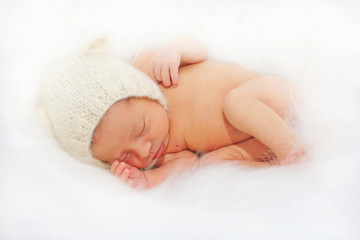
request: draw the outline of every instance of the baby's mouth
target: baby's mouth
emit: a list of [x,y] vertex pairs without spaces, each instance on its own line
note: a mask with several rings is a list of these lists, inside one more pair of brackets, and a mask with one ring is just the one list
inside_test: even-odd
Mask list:
[[154,160],[158,158],[162,155],[165,150],[165,146],[164,141],[162,141],[160,146],[159,148],[153,157],[152,160]]

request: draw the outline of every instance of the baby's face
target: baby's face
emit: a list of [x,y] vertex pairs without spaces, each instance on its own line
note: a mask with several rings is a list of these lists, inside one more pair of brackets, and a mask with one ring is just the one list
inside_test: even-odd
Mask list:
[[94,157],[111,164],[115,160],[123,161],[135,167],[140,168],[146,167],[163,154],[166,148],[168,140],[169,122],[168,115],[162,106],[157,102],[143,98],[134,98],[127,101],[120,101],[114,104],[106,113],[101,122],[97,127],[94,133],[93,143],[91,149]]

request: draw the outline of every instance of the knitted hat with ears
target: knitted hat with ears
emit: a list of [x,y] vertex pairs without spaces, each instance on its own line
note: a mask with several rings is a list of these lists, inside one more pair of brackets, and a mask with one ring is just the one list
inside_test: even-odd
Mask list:
[[166,100],[156,83],[143,73],[131,66],[123,62],[116,57],[107,53],[107,40],[103,35],[92,40],[78,53],[62,60],[46,73],[44,77],[44,83],[41,90],[38,107],[38,111],[40,119],[47,129],[57,140],[64,149],[73,156],[85,162],[97,164],[104,167],[108,167],[109,165],[93,157],[90,148],[94,130],[105,113],[114,103],[120,100],[132,97],[146,97],[158,101],[166,110]]

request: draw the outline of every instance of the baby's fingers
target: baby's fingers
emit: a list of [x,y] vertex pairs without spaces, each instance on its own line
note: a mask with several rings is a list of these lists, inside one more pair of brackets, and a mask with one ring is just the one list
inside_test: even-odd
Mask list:
[[178,75],[179,67],[175,65],[171,65],[173,66],[170,66],[170,72],[171,80],[173,87],[177,87],[178,85]]
[[124,164],[126,163],[120,162],[117,160],[111,165],[111,171],[113,174],[117,176],[121,176],[121,174],[122,174],[124,170],[126,165]]
[[170,77],[169,68],[168,66],[164,66],[163,68],[162,66],[161,73],[161,80],[164,87],[170,87],[171,85]]
[[148,68],[148,74],[153,80],[157,82],[158,80],[157,76],[158,77],[160,77],[159,63],[156,56],[150,61]]
[[115,170],[114,174],[117,176],[119,176],[123,182],[124,180],[125,184],[128,180],[129,176],[129,171],[126,167],[126,164],[123,162],[121,162]]
[[110,172],[111,170],[111,173],[115,174],[115,170],[117,169],[120,164],[121,163],[117,160],[115,160],[111,165]]
[[152,68],[154,79],[156,81],[161,81],[161,70],[160,65],[157,61],[156,64],[155,62]]
[[126,167],[120,177],[122,181],[124,181],[126,184],[128,182],[129,172],[129,171]]

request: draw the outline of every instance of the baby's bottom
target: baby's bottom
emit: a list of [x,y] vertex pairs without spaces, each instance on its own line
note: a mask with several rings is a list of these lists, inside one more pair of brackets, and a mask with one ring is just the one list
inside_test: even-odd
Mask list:
[[[202,166],[204,166],[216,163],[222,163],[231,161],[235,161],[240,165],[255,167],[263,167],[275,165],[277,164],[275,155],[273,153],[269,148],[254,138],[251,138],[247,140],[237,144],[232,145],[233,153],[229,155],[229,148],[227,147],[221,148],[208,153],[203,156],[200,160]],[[223,157],[227,155],[229,157]]]

